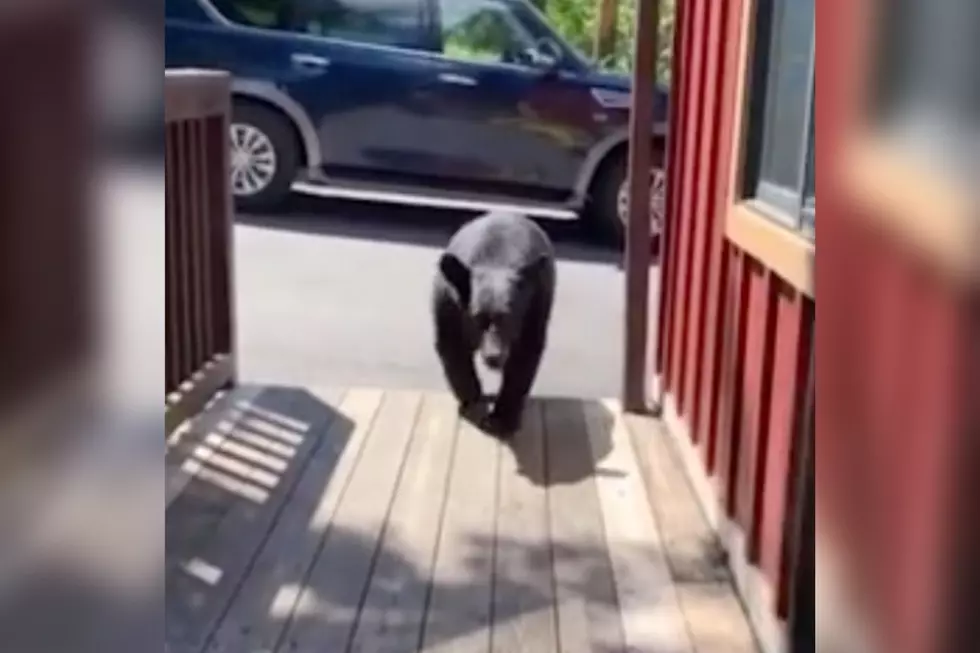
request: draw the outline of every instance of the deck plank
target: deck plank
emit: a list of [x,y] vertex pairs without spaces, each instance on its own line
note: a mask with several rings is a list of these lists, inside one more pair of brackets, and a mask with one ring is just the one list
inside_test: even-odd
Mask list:
[[624,640],[613,576],[603,531],[603,524],[594,477],[596,461],[589,443],[583,412],[579,402],[568,400],[548,400],[544,407],[548,472],[550,515],[560,644],[562,653],[603,653],[624,651]]
[[532,401],[526,410],[523,428],[504,452],[501,465],[494,579],[494,596],[492,653],[557,653],[558,647],[550,536],[548,526],[548,493],[544,481],[546,471],[543,415],[540,402]]
[[[374,390],[355,389],[348,392],[342,401],[333,404],[339,414],[324,435],[324,441],[314,454],[295,489],[292,498],[227,613],[208,648],[209,653],[240,653],[246,651],[273,651],[281,636],[303,581],[325,536],[330,521],[343,495],[381,402],[382,392]],[[331,398],[321,397],[328,406]]]
[[759,649],[754,633],[735,589],[729,572],[720,553],[720,546],[696,498],[679,453],[672,444],[661,420],[626,414],[623,419],[628,428],[653,511],[661,531],[673,580],[679,597],[680,605],[691,639],[698,653],[756,653]]
[[493,570],[493,549],[498,476],[501,448],[497,440],[479,431],[467,422],[461,420],[442,528],[439,540],[430,600],[426,618],[421,650],[427,653],[488,653],[490,649]]
[[[227,436],[214,440],[204,439],[215,448],[205,456],[206,461],[167,511],[166,556],[166,637],[170,653],[199,653],[205,646],[280,513],[333,414],[324,410],[305,424],[286,425],[274,420],[276,415],[290,415],[300,398],[300,391],[286,388],[271,388],[260,394]],[[239,435],[258,434],[291,447],[294,453],[288,458],[278,458],[284,466],[277,471],[241,455],[245,446]]]
[[460,420],[449,394],[365,389],[311,391],[295,388],[267,388],[252,394],[233,393],[195,423],[196,430],[168,450],[166,640],[168,653],[414,653],[756,653],[758,646],[674,444],[657,420],[621,414],[615,401],[537,400],[530,402],[522,431],[509,443],[502,443]]
[[413,653],[418,650],[435,555],[435,549],[443,514],[459,420],[456,401],[449,395],[432,393],[426,396],[399,486],[369,590],[361,612],[350,653]]
[[694,649],[688,635],[662,541],[633,451],[629,433],[615,405],[604,405],[597,402],[586,402],[584,407],[593,453],[598,456],[600,451],[610,450],[603,463],[610,471],[596,475],[596,484],[604,521],[607,544],[611,557],[627,650],[633,653],[693,653]]
[[376,557],[380,538],[390,510],[421,404],[419,392],[387,391],[350,483],[333,518],[322,548],[302,592],[279,650],[300,653],[342,652],[346,650],[354,631]]

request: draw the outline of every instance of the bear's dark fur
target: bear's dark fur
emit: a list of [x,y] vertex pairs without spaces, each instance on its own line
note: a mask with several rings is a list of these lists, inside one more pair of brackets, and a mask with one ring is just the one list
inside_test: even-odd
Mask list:
[[446,378],[465,415],[473,417],[483,408],[483,390],[473,362],[478,353],[488,368],[502,372],[501,386],[491,412],[479,417],[482,427],[500,435],[511,434],[519,428],[525,403],[535,379],[545,347],[556,285],[556,266],[553,246],[545,232],[528,218],[514,213],[492,212],[466,223],[452,237],[440,259],[434,285],[433,306],[436,346]]

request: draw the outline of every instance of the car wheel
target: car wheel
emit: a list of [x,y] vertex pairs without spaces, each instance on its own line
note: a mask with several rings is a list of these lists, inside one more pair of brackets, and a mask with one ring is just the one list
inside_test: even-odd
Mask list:
[[[607,162],[597,177],[592,191],[590,221],[594,230],[606,241],[621,246],[625,243],[626,234],[629,217],[629,196],[627,180],[627,158],[624,152]],[[659,148],[653,154],[651,171],[650,204],[649,213],[651,220],[651,236],[656,240],[661,234],[665,217],[666,195],[666,175],[663,164],[663,157]]]
[[230,159],[231,189],[237,208],[247,211],[276,209],[285,200],[296,177],[299,164],[298,148],[291,128],[286,119],[275,111],[248,103],[236,103],[233,109],[230,131]]

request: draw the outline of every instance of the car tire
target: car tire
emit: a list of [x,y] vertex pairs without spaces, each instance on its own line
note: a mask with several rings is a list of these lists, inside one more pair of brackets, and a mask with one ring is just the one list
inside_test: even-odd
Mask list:
[[[589,199],[587,223],[593,235],[604,243],[621,248],[625,245],[627,222],[627,151],[623,149],[613,154],[602,165],[594,180]],[[664,164],[663,148],[659,143],[654,149],[651,162],[651,235],[654,240],[659,238],[665,214],[666,177],[663,170]]]
[[299,149],[292,127],[285,116],[271,109],[251,103],[238,101],[233,107],[230,131],[231,161],[231,186],[236,208],[245,212],[274,210],[281,207],[288,196],[299,167]]

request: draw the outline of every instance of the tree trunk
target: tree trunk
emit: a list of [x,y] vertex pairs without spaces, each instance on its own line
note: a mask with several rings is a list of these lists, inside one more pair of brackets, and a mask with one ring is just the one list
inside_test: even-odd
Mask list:
[[593,55],[596,61],[600,61],[614,50],[616,43],[616,20],[618,13],[618,0],[600,0],[598,18],[596,25],[596,30]]

